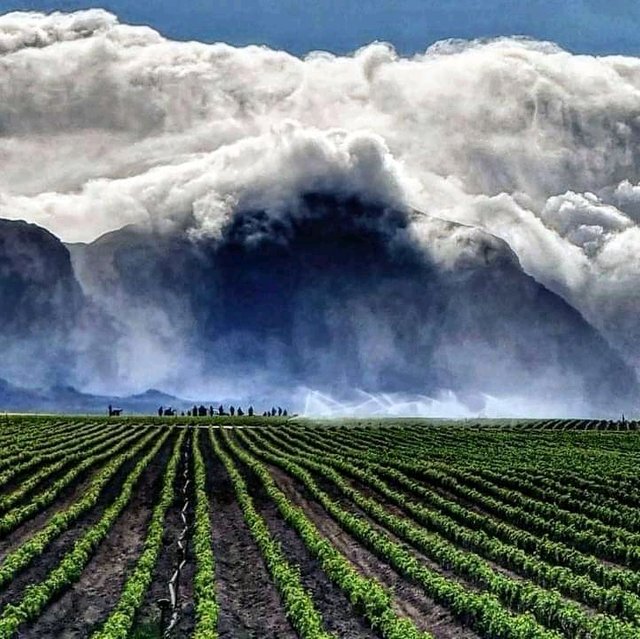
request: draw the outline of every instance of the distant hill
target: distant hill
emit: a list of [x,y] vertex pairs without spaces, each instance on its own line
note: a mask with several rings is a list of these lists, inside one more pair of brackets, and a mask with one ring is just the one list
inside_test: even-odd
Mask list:
[[[152,389],[139,394],[127,396],[106,396],[83,393],[72,387],[63,387],[59,386],[40,390],[33,390],[17,387],[0,378],[0,411],[9,412],[41,412],[105,414],[109,405],[123,409],[126,414],[155,414],[159,406],[172,407],[178,410],[188,410],[194,405],[193,401],[183,399]],[[217,408],[219,402],[197,401],[198,406],[203,403],[207,406],[214,404]]]

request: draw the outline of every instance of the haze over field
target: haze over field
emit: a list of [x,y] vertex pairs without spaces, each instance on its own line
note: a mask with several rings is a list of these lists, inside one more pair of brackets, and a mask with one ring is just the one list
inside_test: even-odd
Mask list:
[[445,41],[411,58],[399,56],[389,44],[374,43],[346,57],[317,52],[302,59],[266,48],[170,41],[148,27],[125,25],[103,10],[67,14],[12,13],[0,17],[0,217],[36,223],[68,245],[43,232],[5,223],[0,232],[2,376],[20,386],[71,384],[93,393],[136,392],[152,387],[192,397],[266,397],[276,393],[320,413],[337,399],[392,410],[447,414],[616,414],[636,407],[640,361],[640,59],[572,55],[552,43],[513,38],[474,42]]

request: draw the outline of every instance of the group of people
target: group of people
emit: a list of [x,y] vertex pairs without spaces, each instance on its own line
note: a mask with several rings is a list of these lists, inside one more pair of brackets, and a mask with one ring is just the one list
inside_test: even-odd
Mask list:
[[[236,416],[244,416],[246,412],[240,407],[230,406],[227,412],[222,404],[216,409],[212,406],[206,407],[203,405],[197,406],[195,405],[190,409],[186,411],[181,411],[180,415],[191,417]],[[288,416],[288,411],[279,407],[271,407],[273,409],[262,412],[262,417],[273,416],[280,416],[284,417]],[[158,416],[177,416],[177,410],[170,407],[159,406],[158,411]],[[253,406],[249,406],[246,413],[246,416],[253,417],[255,413]]]

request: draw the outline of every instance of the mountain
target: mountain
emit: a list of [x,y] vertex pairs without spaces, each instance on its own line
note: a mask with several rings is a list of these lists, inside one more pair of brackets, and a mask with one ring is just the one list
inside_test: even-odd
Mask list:
[[35,225],[20,221],[0,220],[0,356],[2,374],[20,383],[56,382],[65,378],[67,371],[74,366],[74,354],[69,338],[83,309],[84,297],[74,275],[68,251],[54,235]]
[[[178,404],[177,395],[216,397],[232,401],[286,405],[298,411],[305,391],[312,389],[339,400],[360,393],[429,397],[452,394],[471,411],[482,411],[489,397],[501,398],[512,413],[537,403],[558,414],[613,415],[634,410],[639,387],[634,372],[576,310],[525,273],[508,245],[485,232],[411,211],[401,211],[351,198],[310,193],[286,211],[244,210],[234,213],[216,233],[195,233],[189,227],[167,230],[130,226],[110,233],[89,244],[64,245],[48,231],[24,222],[0,220],[0,316],[3,384],[0,388],[1,408],[102,412],[108,403],[121,403],[126,410],[155,412],[158,405]],[[155,390],[131,396],[131,390],[152,386],[173,390],[169,396]]]
[[24,222],[0,219],[0,372],[11,382],[29,387],[36,387],[87,382],[85,371],[90,368],[99,373],[104,373],[109,340],[114,337],[108,316],[86,298],[75,276],[68,250],[60,240],[48,231],[36,225]]
[[[292,396],[299,387],[317,389],[339,398],[357,388],[372,393],[416,393],[433,396],[452,391],[466,405],[480,410],[487,395],[546,403],[555,410],[585,414],[614,414],[634,408],[638,385],[634,372],[574,308],[525,273],[507,244],[482,231],[408,211],[399,211],[351,199],[310,193],[295,208],[285,211],[244,210],[235,213],[216,234],[204,235],[181,230],[162,231],[130,226],[103,236],[91,244],[72,246],[73,263],[84,290],[114,313],[125,329],[150,341],[159,338],[163,348],[172,349],[165,373],[189,387],[205,381],[234,385],[239,398],[272,392]],[[149,331],[141,330],[141,317],[149,318]]]

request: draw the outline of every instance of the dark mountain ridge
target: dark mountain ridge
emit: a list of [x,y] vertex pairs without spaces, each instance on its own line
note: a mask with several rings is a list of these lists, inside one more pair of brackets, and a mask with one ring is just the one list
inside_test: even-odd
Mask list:
[[2,374],[19,383],[56,383],[65,379],[74,364],[73,345],[69,343],[71,334],[84,309],[84,296],[74,274],[68,250],[54,235],[35,225],[20,221],[0,220],[0,349],[2,361]]
[[[566,408],[566,412],[605,415],[634,409],[638,390],[636,374],[576,310],[525,273],[507,244],[477,229],[348,197],[306,194],[295,207],[282,211],[247,210],[235,212],[216,234],[202,234],[189,220],[181,231],[162,232],[145,227],[124,227],[87,244],[64,245],[49,232],[27,223],[0,220],[0,325],[2,329],[2,376],[15,387],[48,389],[25,392],[23,406],[83,410],[92,403],[74,388],[105,388],[96,396],[99,403],[131,393],[113,392],[133,365],[140,377],[131,389],[153,385],[190,396],[235,397],[243,402],[275,395],[287,403],[302,388],[315,389],[340,399],[357,389],[372,393],[438,395],[452,392],[471,410],[481,410],[487,397],[523,398]],[[159,398],[139,396],[139,401],[157,404]]]
[[[450,390],[470,406],[481,406],[483,395],[536,397],[597,414],[633,407],[638,387],[634,373],[575,309],[524,273],[517,259],[506,243],[477,229],[346,198],[307,193],[294,210],[273,212],[250,210],[237,212],[214,237],[129,227],[111,233],[86,246],[73,248],[74,262],[84,289],[104,300],[119,299],[118,313],[126,324],[127,308],[162,308],[188,360],[197,365],[198,375],[255,380],[275,390],[305,386],[338,396],[353,388],[382,393],[419,393],[434,396]],[[424,223],[434,243],[447,241],[454,263],[444,266],[428,243],[415,239],[415,224]]]

